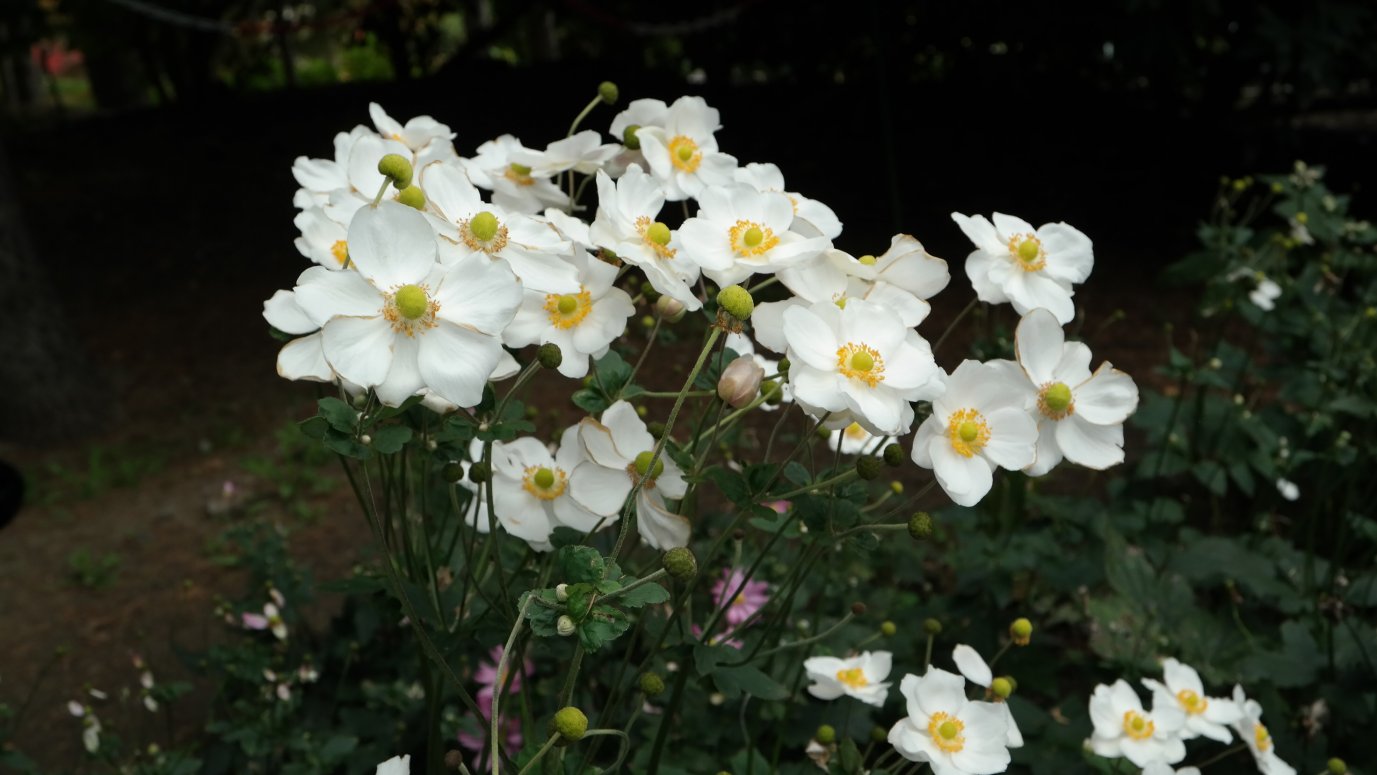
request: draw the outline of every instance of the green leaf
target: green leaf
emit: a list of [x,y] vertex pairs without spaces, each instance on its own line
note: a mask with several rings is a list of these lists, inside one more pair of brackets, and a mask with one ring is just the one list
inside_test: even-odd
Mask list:
[[716,467],[708,471],[708,478],[716,484],[729,501],[738,505],[745,505],[751,502],[751,490],[745,478],[742,474],[723,467]]
[[586,619],[579,625],[578,632],[581,643],[588,652],[596,652],[605,644],[614,640],[630,628],[630,619],[622,612],[610,606],[597,605]]
[[751,664],[732,667],[719,667],[711,674],[718,689],[729,697],[733,697],[742,692],[764,700],[783,700],[789,697],[790,693],[785,687]]
[[670,591],[656,582],[651,582],[642,585],[618,597],[618,602],[625,607],[635,608],[662,603],[668,601],[670,597]]
[[838,748],[838,763],[843,773],[847,775],[856,775],[861,772],[863,764],[861,754],[852,738],[847,737],[842,740]]
[[373,454],[373,450],[357,441],[351,436],[346,436],[332,429],[322,441],[326,447],[339,454],[348,457],[361,460],[369,460]]
[[299,427],[302,433],[311,439],[322,440],[329,431],[331,427],[327,419],[318,415],[299,422]]
[[591,388],[585,388],[577,391],[572,395],[572,402],[578,407],[591,414],[599,414],[611,405],[599,390]]
[[376,429],[372,434],[372,446],[379,454],[393,454],[400,451],[411,439],[413,434],[411,428],[401,425],[392,425]]
[[602,580],[605,569],[605,562],[602,556],[595,548],[587,546],[568,546],[559,550],[559,565],[561,569],[563,578],[566,583],[593,582]]
[[318,400],[319,416],[324,417],[331,427],[344,434],[352,434],[358,426],[359,412],[338,398],[330,397],[325,397]]
[[565,526],[559,526],[554,528],[550,538],[551,544],[557,549],[561,549],[567,546],[572,546],[577,545],[584,539],[584,533],[576,529]]
[[1228,487],[1228,479],[1225,469],[1217,461],[1208,460],[1197,462],[1192,472],[1195,478],[1216,496],[1222,496],[1226,494]]
[[1296,688],[1313,685],[1323,661],[1318,645],[1305,625],[1292,619],[1281,624],[1282,648],[1278,651],[1256,654],[1246,663],[1258,677],[1265,677],[1279,688]]
[[326,762],[334,762],[342,759],[352,753],[357,746],[359,741],[356,737],[344,735],[335,735],[327,740],[318,752],[320,758]]

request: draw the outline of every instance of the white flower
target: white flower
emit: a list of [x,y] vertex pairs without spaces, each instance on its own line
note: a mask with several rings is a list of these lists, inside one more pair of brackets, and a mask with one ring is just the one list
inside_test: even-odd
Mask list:
[[1242,278],[1250,278],[1255,284],[1254,288],[1249,293],[1249,300],[1256,306],[1265,311],[1272,311],[1275,307],[1275,300],[1281,296],[1282,292],[1280,286],[1269,278],[1262,272],[1253,270],[1247,267],[1242,267],[1225,276],[1227,281],[1232,282]]
[[[307,313],[297,301],[295,291],[280,290],[264,303],[264,317],[271,326],[285,333],[299,336],[285,344],[279,352],[277,363],[278,374],[286,379],[331,382],[337,377],[324,356],[322,340],[319,330],[326,320],[317,320]],[[311,267],[298,278],[298,285],[309,282],[312,277],[333,271],[322,267]]]
[[1201,775],[1201,770],[1196,767],[1186,767],[1178,769],[1174,769],[1167,763],[1160,761],[1148,763],[1142,770],[1142,775]]
[[538,174],[528,166],[517,161],[518,157],[525,158],[536,152],[522,145],[519,139],[511,135],[503,135],[479,146],[475,156],[463,163],[465,171],[476,186],[493,191],[493,203],[504,209],[523,214],[539,213],[550,207],[567,209],[569,202],[568,195],[562,191],[550,175]]
[[1141,682],[1154,694],[1153,706],[1170,706],[1173,702],[1185,715],[1185,724],[1181,732],[1182,739],[1187,740],[1202,736],[1227,744],[1234,739],[1226,725],[1235,724],[1242,716],[1241,710],[1232,700],[1205,696],[1202,682],[1197,672],[1192,668],[1172,658],[1163,660],[1163,682],[1145,678]]
[[594,514],[614,521],[635,484],[644,479],[636,500],[637,530],[651,548],[663,550],[687,545],[692,526],[686,517],[671,512],[665,505],[665,498],[678,499],[684,496],[687,485],[680,469],[668,455],[662,452],[653,471],[648,468],[655,441],[631,404],[625,401],[618,401],[604,411],[600,419],[584,418],[578,427],[578,434],[589,459],[576,467],[570,478],[571,493],[575,501]]
[[410,755],[394,757],[379,764],[375,770],[375,775],[410,775],[411,770],[410,763]]
[[952,217],[977,248],[967,258],[966,270],[980,300],[989,303],[1010,302],[1020,315],[1039,307],[1048,308],[1063,325],[1074,317],[1072,285],[1084,282],[1093,268],[1092,242],[1080,231],[1064,223],[1046,224],[1035,230],[1030,224],[1016,217],[994,212],[992,223],[982,216],[968,216],[953,212]]
[[[960,644],[953,649],[952,658],[962,676],[972,683],[986,689],[990,689],[994,681],[992,670],[982,657],[971,646]],[[1005,745],[1010,748],[1022,747],[1025,743],[1007,702],[989,692],[994,704],[1000,708],[1005,718],[1007,726]]]
[[910,761],[929,762],[935,775],[986,775],[1005,771],[1011,761],[1006,743],[1006,716],[992,703],[966,700],[965,681],[961,676],[930,666],[925,676],[907,675],[901,680],[901,693],[905,696],[908,715],[897,722],[890,730],[888,740],[900,754]]
[[1138,388],[1131,378],[1105,361],[1092,375],[1090,371],[1091,351],[1081,342],[1065,342],[1063,330],[1051,312],[1044,309],[1034,309],[1023,316],[1016,330],[1015,347],[1019,365],[1028,381],[1027,407],[1037,420],[1039,428],[1036,459],[1026,472],[1037,477],[1048,472],[1064,457],[1079,465],[1099,471],[1123,462],[1123,423],[1138,405]]
[[303,156],[296,157],[291,172],[301,187],[294,198],[294,204],[301,209],[325,205],[334,191],[349,189],[348,163],[354,142],[361,136],[373,134],[366,126],[358,125],[349,132],[338,132],[334,139],[334,159],[313,159]]
[[1025,391],[1014,375],[996,365],[966,359],[947,380],[944,394],[932,401],[932,414],[918,429],[912,448],[912,458],[919,466],[933,470],[940,485],[950,498],[959,505],[974,506],[992,487],[994,467],[999,466],[1013,471],[1034,463],[1038,428],[1023,406]]
[[1240,712],[1238,719],[1233,723],[1233,727],[1253,755],[1259,771],[1265,775],[1295,775],[1295,769],[1279,758],[1275,750],[1275,745],[1267,728],[1261,723],[1262,709],[1259,703],[1247,698],[1241,686],[1236,685],[1233,692],[1233,702]]
[[1110,758],[1124,757],[1140,768],[1156,760],[1172,764],[1182,761],[1187,751],[1179,733],[1185,722],[1185,714],[1173,704],[1163,707],[1155,703],[1150,713],[1145,711],[1138,696],[1126,681],[1119,679],[1113,686],[1097,685],[1090,700],[1089,710],[1094,729],[1089,742],[1093,751],[1098,755]]
[[853,422],[843,428],[830,431],[828,442],[829,448],[847,455],[857,455],[865,453],[876,441],[879,437],[869,432],[857,422]]
[[[457,156],[448,138],[432,141],[419,148],[411,148],[402,140],[366,132],[354,138],[344,170],[348,184],[331,192],[324,207],[330,218],[342,223],[348,222],[359,209],[374,202],[386,179],[377,169],[380,160],[387,154],[398,154],[412,164],[414,184],[426,190],[416,174],[429,164],[447,160],[456,160]],[[396,187],[389,185],[383,199],[395,199],[398,193]]]
[[456,135],[449,127],[436,121],[428,115],[418,116],[410,119],[403,125],[389,116],[378,103],[369,103],[369,113],[379,134],[386,138],[400,142],[413,151],[420,151],[436,140],[442,146],[449,145]]
[[325,320],[320,333],[324,357],[341,378],[376,391],[383,403],[396,406],[425,387],[459,406],[475,406],[481,399],[483,388],[504,354],[498,336],[512,318],[521,300],[521,287],[507,267],[474,254],[443,268],[438,264],[434,236],[423,215],[404,205],[388,202],[358,212],[349,231],[349,255],[359,271],[303,273],[303,282],[295,290],[295,301],[311,320]]
[[1315,241],[1304,220],[1294,216],[1288,219],[1288,223],[1290,227],[1290,237],[1297,243],[1303,245],[1313,245]]
[[483,202],[479,191],[457,165],[443,163],[427,166],[420,174],[427,193],[429,221],[440,234],[441,258],[446,265],[459,258],[475,255],[506,262],[527,289],[548,293],[570,293],[578,290],[577,270],[564,259],[571,245],[548,225],[518,212],[511,212],[498,205]]
[[906,434],[913,420],[912,401],[933,397],[940,388],[940,375],[929,346],[890,309],[867,301],[855,300],[842,307],[829,303],[791,307],[783,313],[783,329],[791,365],[789,377],[796,401],[816,417],[826,412],[847,412],[871,433],[886,435]]
[[68,712],[73,716],[81,719],[83,728],[82,735],[83,747],[91,754],[97,753],[100,747],[100,737],[103,727],[91,708],[71,700],[68,704]]
[[511,158],[513,162],[529,168],[531,175],[538,177],[553,177],[568,170],[587,175],[593,174],[602,168],[619,151],[619,146],[614,144],[601,144],[600,134],[594,130],[585,130],[572,136],[550,143],[543,152],[526,149],[513,151]]
[[783,193],[790,199],[794,212],[791,230],[808,237],[824,237],[830,240],[836,239],[842,233],[842,224],[832,209],[823,203],[786,190],[783,175],[777,165],[772,164],[750,163],[736,169],[733,176],[735,182],[746,184],[758,191]]
[[1276,488],[1281,496],[1288,501],[1296,501],[1300,495],[1299,487],[1293,482],[1284,478],[1278,478],[1275,483]]
[[610,343],[625,331],[627,319],[636,312],[630,297],[625,291],[613,286],[617,276],[617,268],[579,250],[574,250],[569,261],[577,269],[580,282],[577,292],[562,294],[526,290],[521,307],[503,333],[504,342],[509,346],[518,348],[533,344],[553,343],[559,347],[563,356],[558,371],[566,377],[581,378],[588,373],[590,357],[596,360],[607,353]]
[[871,652],[867,651],[857,656],[843,659],[834,657],[823,656],[806,659],[802,664],[811,683],[806,690],[813,696],[823,700],[834,700],[844,695],[853,697],[862,702],[878,707],[884,704],[890,683],[885,681],[891,671],[892,653],[884,651]]
[[697,310],[702,306],[693,288],[699,277],[700,268],[688,255],[682,255],[675,235],[665,223],[656,220],[664,203],[664,195],[658,184],[634,163],[616,183],[604,172],[597,173],[599,201],[595,219],[589,229],[589,238],[595,245],[613,251],[620,259],[641,269],[655,290],[680,302],[688,311]]
[[662,125],[642,127],[637,133],[642,152],[652,173],[661,184],[668,200],[679,201],[698,196],[706,187],[724,185],[730,182],[738,161],[733,157],[719,152],[714,134],[720,127],[720,114],[699,97],[685,96],[676,100],[667,110]]
[[322,207],[312,207],[299,212],[294,219],[294,223],[302,235],[295,239],[294,243],[299,252],[316,263],[331,269],[343,269],[348,256],[347,245],[347,225],[335,220]]
[[790,230],[793,219],[792,205],[784,193],[758,192],[748,186],[735,184],[704,189],[696,196],[700,207],[696,216],[686,220],[679,229],[678,240],[684,252],[701,267],[704,273],[720,285],[739,283],[756,274],[771,274],[787,267],[800,265],[814,258],[830,247],[830,241],[823,237],[805,237]]
[[570,476],[587,458],[578,437],[578,426],[572,426],[563,433],[558,451],[553,454],[543,443],[533,438],[523,438],[505,443],[494,443],[492,450],[492,481],[494,504],[500,523],[511,534],[526,541],[539,552],[552,549],[548,539],[555,526],[564,525],[586,533],[598,526],[609,524],[615,520],[591,513],[571,497],[569,491]]

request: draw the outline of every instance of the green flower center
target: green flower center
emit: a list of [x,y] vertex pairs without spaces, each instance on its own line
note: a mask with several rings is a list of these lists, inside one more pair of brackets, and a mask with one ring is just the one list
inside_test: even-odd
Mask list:
[[483,242],[491,241],[497,233],[499,224],[495,215],[488,211],[482,211],[475,215],[469,222],[469,229],[475,238]]
[[652,242],[658,245],[663,246],[667,245],[671,238],[671,232],[668,226],[662,222],[656,222],[650,225],[646,232],[646,237]]
[[416,320],[422,317],[427,311],[429,304],[429,300],[426,293],[419,285],[404,285],[395,292],[394,299],[397,309],[401,316],[408,320]]
[[864,372],[868,372],[874,368],[875,362],[874,357],[869,353],[864,350],[858,350],[851,356],[850,365],[853,370]]
[[953,739],[960,731],[956,723],[949,720],[941,723],[938,728],[939,735],[948,740]]
[[1018,257],[1023,261],[1029,263],[1034,262],[1040,256],[1040,246],[1036,240],[1026,239],[1020,243],[1017,249]]
[[1053,384],[1046,389],[1043,398],[1048,408],[1057,413],[1065,412],[1071,403],[1072,395],[1070,388],[1064,383],[1059,382]]
[[695,146],[685,144],[679,147],[677,151],[677,155],[680,161],[687,163],[692,159],[695,151]]
[[979,427],[977,423],[970,420],[966,420],[961,423],[958,428],[958,435],[961,440],[968,444],[973,443],[979,437]]
[[762,242],[764,235],[760,228],[752,226],[748,228],[743,236],[743,243],[748,247],[752,248],[757,246]]
[[651,479],[657,478],[663,473],[664,467],[664,461],[657,459],[652,473],[650,465],[653,455],[653,451],[645,451],[638,454],[634,464],[636,472],[642,477],[646,477],[648,472]]
[[872,266],[876,264],[877,260],[875,256],[871,255],[863,255],[857,259],[860,264],[868,266]]
[[579,303],[578,299],[573,294],[564,294],[559,297],[557,303],[557,310],[563,315],[570,315],[578,309]]
[[548,489],[555,483],[555,476],[552,470],[546,467],[542,467],[534,474],[533,481],[536,486],[541,489]]
[[510,170],[517,175],[522,176],[529,175],[531,172],[531,167],[513,162],[509,166]]

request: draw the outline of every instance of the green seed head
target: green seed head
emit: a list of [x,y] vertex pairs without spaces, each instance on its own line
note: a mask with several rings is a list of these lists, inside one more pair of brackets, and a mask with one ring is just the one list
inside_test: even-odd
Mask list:
[[579,305],[578,298],[571,294],[564,294],[559,297],[557,301],[557,306],[558,312],[562,315],[569,315],[573,313],[578,309]]
[[398,313],[407,320],[416,320],[422,317],[427,312],[429,305],[429,300],[425,291],[419,285],[404,285],[394,293],[394,300]]
[[469,480],[475,483],[483,483],[491,480],[491,470],[489,465],[480,461],[476,461],[469,467]]
[[689,145],[683,145],[678,148],[677,153],[678,159],[682,162],[688,162],[692,159],[694,152],[694,148]]
[[955,722],[949,720],[941,723],[938,728],[938,732],[941,737],[948,740],[955,738],[959,731]]
[[553,725],[554,731],[558,733],[564,742],[575,742],[582,738],[588,729],[588,720],[585,714],[579,709],[572,706],[561,708],[554,716]]
[[911,517],[908,524],[908,531],[911,537],[915,540],[924,540],[932,534],[933,530],[933,524],[931,516],[926,512],[916,512]]
[[530,166],[512,162],[509,166],[510,171],[519,177],[529,176],[532,170]]
[[875,364],[875,359],[871,354],[863,350],[858,350],[852,356],[850,360],[850,368],[856,371],[864,372],[868,372],[874,368]]
[[665,685],[663,680],[658,674],[652,673],[645,673],[640,677],[639,684],[641,691],[648,697],[654,697],[663,693],[665,689]]
[[448,482],[455,483],[461,480],[464,476],[464,468],[461,463],[454,462],[445,464],[442,468],[442,477]]
[[764,237],[763,232],[757,227],[753,226],[747,229],[743,237],[743,243],[748,247],[752,248],[758,246],[762,241]]
[[378,172],[388,178],[397,189],[404,189],[411,184],[413,170],[410,161],[399,154],[391,153],[383,156],[379,161],[377,166]]
[[958,427],[958,435],[961,440],[968,444],[974,442],[978,438],[979,432],[979,427],[975,422],[967,420],[961,423]]
[[869,254],[861,256],[857,259],[860,264],[868,266],[872,266],[876,264],[877,260],[875,256]]
[[1006,699],[1013,693],[1014,689],[1013,683],[1006,677],[996,677],[993,681],[990,687],[993,695],[1001,699]]
[[496,236],[499,224],[495,215],[488,211],[481,211],[472,218],[469,223],[469,229],[475,238],[482,242],[490,241]]
[[630,150],[639,150],[641,146],[637,133],[641,126],[632,124],[626,127],[623,133],[623,143],[626,148]]
[[555,483],[555,476],[553,471],[547,467],[540,467],[533,477],[533,483],[542,490],[548,489]]
[[1011,637],[1014,643],[1021,646],[1028,645],[1033,629],[1032,623],[1026,618],[1019,618],[1010,624],[1009,631]]
[[652,243],[662,246],[667,245],[671,238],[671,232],[669,228],[665,223],[656,221],[647,229],[646,236]]
[[613,105],[618,101],[619,95],[619,91],[618,87],[615,83],[608,81],[604,81],[598,85],[598,93],[603,102],[608,105]]
[[697,573],[697,565],[696,558],[692,552],[685,547],[669,549],[662,557],[662,565],[672,578],[682,583],[690,582]]
[[887,637],[893,637],[897,632],[897,626],[893,621],[885,620],[880,627],[881,634]]
[[537,351],[537,360],[542,367],[549,369],[555,369],[559,367],[562,362],[562,353],[558,345],[551,343],[547,343],[540,346]]
[[1018,257],[1027,264],[1037,260],[1041,252],[1040,244],[1034,239],[1024,239],[1019,245],[1017,249]]
[[1071,403],[1072,395],[1070,388],[1064,383],[1058,382],[1047,387],[1043,394],[1043,401],[1052,412],[1059,414],[1066,412]]
[[754,303],[751,294],[744,288],[738,285],[729,285],[720,290],[716,299],[720,307],[737,320],[744,321],[750,317],[754,308]]
[[863,480],[869,481],[878,478],[884,470],[884,462],[879,458],[867,455],[856,458],[855,468],[859,477]]
[[906,456],[901,444],[896,442],[886,445],[882,454],[884,462],[891,467],[899,467],[904,463]]
[[414,185],[410,185],[400,190],[397,195],[397,201],[405,205],[414,209],[420,210],[424,208],[426,203],[426,199],[424,194],[420,188]]
[[635,459],[635,468],[639,476],[646,477],[649,471],[649,478],[653,479],[658,477],[664,472],[664,462],[661,458],[655,460],[653,472],[651,472],[651,460],[654,456],[652,451],[647,450],[639,453]]
[[1336,757],[1328,760],[1327,765],[1327,771],[1333,775],[1346,775],[1348,772],[1347,764],[1341,759]]
[[940,621],[934,618],[928,618],[924,620],[923,625],[924,632],[930,636],[934,636],[941,633],[942,629],[942,625]]
[[814,736],[819,743],[826,745],[835,742],[836,736],[836,729],[830,725],[824,724],[818,727]]

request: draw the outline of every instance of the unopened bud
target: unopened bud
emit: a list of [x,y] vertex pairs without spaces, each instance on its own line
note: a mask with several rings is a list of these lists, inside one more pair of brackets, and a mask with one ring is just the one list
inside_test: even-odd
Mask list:
[[891,467],[898,467],[902,465],[907,457],[904,453],[903,447],[898,443],[890,443],[884,449],[882,454],[884,462]]
[[1349,772],[1346,763],[1340,758],[1335,757],[1328,760],[1327,765],[1327,771],[1333,775],[1345,775]]
[[933,523],[930,515],[925,512],[916,512],[911,517],[908,524],[908,532],[914,540],[924,540],[932,534],[933,530]]
[[1006,677],[997,677],[992,682],[990,688],[994,696],[1002,699],[1006,699],[1014,692],[1014,686],[1010,679]]
[[1032,623],[1026,618],[1019,618],[1010,624],[1009,631],[1011,638],[1016,645],[1024,646],[1029,645],[1033,627]]
[[469,480],[475,483],[484,483],[491,479],[491,466],[481,461],[476,461],[469,467]]
[[359,438],[360,443],[366,446],[371,445],[372,440],[370,434],[362,434]]
[[941,633],[942,629],[942,625],[940,621],[934,618],[926,618],[923,623],[923,628],[926,634],[933,636]]
[[867,455],[857,458],[855,465],[856,471],[860,479],[868,481],[878,478],[884,470],[884,462],[879,458]]
[[410,185],[400,190],[397,195],[397,201],[405,205],[414,209],[420,210],[424,208],[426,203],[426,199],[424,194],[420,188],[414,185]]
[[576,629],[576,625],[572,618],[567,615],[562,615],[558,617],[556,624],[557,633],[562,637],[566,637],[572,635]]
[[647,431],[657,440],[664,436],[666,427],[663,422],[655,421],[647,424]]
[[441,470],[442,476],[447,482],[456,483],[463,479],[465,474],[464,466],[457,462],[451,462],[444,465]]
[[726,403],[734,408],[740,409],[753,401],[759,392],[764,375],[764,369],[750,356],[741,356],[731,362],[723,371],[717,385],[717,395]]
[[540,346],[537,351],[537,360],[541,366],[547,369],[556,369],[562,364],[562,353],[558,345],[554,343],[545,343]]
[[692,580],[697,573],[697,565],[696,558],[692,552],[684,546],[668,550],[662,557],[662,565],[672,578],[682,583]]
[[684,317],[686,310],[683,303],[671,297],[661,295],[655,302],[655,311],[663,320],[672,323],[677,323]]
[[623,133],[622,141],[625,147],[630,150],[639,150],[641,146],[637,133],[641,129],[640,125],[633,124],[626,127]]
[[886,728],[879,726],[875,726],[870,730],[869,737],[872,742],[878,743],[882,743],[887,740],[888,732]]
[[603,102],[608,105],[613,105],[618,101],[619,95],[619,91],[618,87],[615,83],[608,81],[604,81],[598,85],[598,93]]
[[883,636],[890,637],[894,636],[897,632],[897,625],[892,621],[887,620],[881,623],[880,630]]
[[851,613],[855,616],[861,616],[866,613],[867,607],[865,603],[858,601],[851,603]]
[[464,756],[463,752],[456,749],[447,751],[444,756],[444,769],[458,771],[464,766]]
[[410,185],[412,179],[413,171],[410,161],[399,154],[391,153],[383,156],[379,161],[377,167],[378,172],[388,178],[397,189],[404,189]]
[[558,733],[564,742],[575,742],[582,738],[587,731],[588,725],[588,720],[585,714],[579,709],[571,705],[558,711],[555,715],[553,721],[554,731]]
[[836,736],[835,728],[830,725],[824,724],[818,727],[815,733],[814,738],[820,743],[826,745],[835,742]]
[[777,364],[777,370],[780,375],[787,375],[790,369],[791,363],[787,357],[779,360]]
[[639,686],[642,692],[648,697],[655,697],[663,693],[665,689],[665,685],[662,678],[658,674],[652,673],[645,673],[640,677]]
[[569,596],[568,589],[568,584],[562,583],[555,586],[555,592],[557,601],[562,602],[566,602]]
[[746,321],[751,315],[754,308],[754,301],[749,291],[739,285],[728,285],[720,290],[716,298],[719,306],[738,321]]

